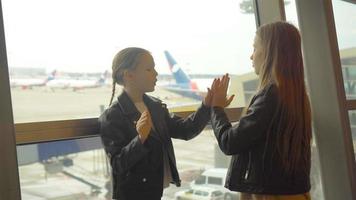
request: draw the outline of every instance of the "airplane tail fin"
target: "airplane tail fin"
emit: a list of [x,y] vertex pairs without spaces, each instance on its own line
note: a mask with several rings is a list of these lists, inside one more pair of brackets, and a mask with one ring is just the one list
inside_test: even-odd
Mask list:
[[107,70],[106,69],[98,80],[97,83],[99,85],[105,85],[107,80],[109,77],[109,71]]
[[44,83],[45,84],[50,81],[55,79],[57,75],[58,74],[56,69],[52,71],[45,80]]
[[197,82],[192,81],[188,75],[181,69],[173,57],[168,51],[164,51],[165,56],[168,62],[170,69],[171,72],[176,82],[177,86],[178,87],[182,89],[187,89],[192,91],[193,92],[198,91],[198,87],[196,83]]
[[168,51],[164,51],[165,56],[168,62],[170,69],[171,72],[175,79],[177,84],[187,84],[191,83],[191,81],[189,77],[179,66],[175,60],[172,56]]

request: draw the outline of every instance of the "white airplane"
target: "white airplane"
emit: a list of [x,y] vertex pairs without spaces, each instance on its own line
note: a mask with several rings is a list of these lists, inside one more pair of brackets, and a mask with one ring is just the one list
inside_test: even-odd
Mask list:
[[[198,100],[197,102],[181,103],[169,107],[172,112],[178,111],[193,110],[198,106],[200,101],[204,98],[207,92],[207,88],[210,88],[213,81],[213,78],[192,79],[180,68],[175,60],[168,51],[164,51],[165,55],[169,65],[171,73],[174,78],[176,82],[175,84],[167,84],[159,86],[163,89],[179,94],[183,96],[191,98],[194,100]],[[230,107],[241,107],[246,106],[252,96],[255,92],[257,88],[258,82],[258,78],[254,72],[249,72],[249,73],[238,75],[234,75],[230,74],[230,83],[228,91],[228,96],[235,95],[235,99],[231,102]],[[222,77],[217,75],[216,78]],[[237,95],[236,92],[240,92]]]
[[48,82],[55,79],[57,72],[56,70],[55,70],[51,72],[49,76],[48,75],[45,79],[35,78],[14,78],[10,77],[10,84],[11,88],[15,88],[18,87],[24,89],[32,89],[33,87],[37,87],[46,86]]
[[109,76],[109,72],[106,70],[101,76],[99,79],[77,78],[79,79],[67,78],[57,78],[47,83],[46,86],[52,89],[52,90],[57,88],[60,89],[71,89],[74,91],[76,91],[89,88],[96,88],[104,86],[108,84],[107,80]]

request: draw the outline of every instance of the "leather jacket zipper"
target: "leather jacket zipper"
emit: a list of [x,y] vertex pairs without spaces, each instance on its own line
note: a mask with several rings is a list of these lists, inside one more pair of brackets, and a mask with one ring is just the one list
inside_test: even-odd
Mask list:
[[251,165],[251,152],[249,152],[249,159],[247,167],[244,178],[246,179],[244,180],[247,180],[249,176]]

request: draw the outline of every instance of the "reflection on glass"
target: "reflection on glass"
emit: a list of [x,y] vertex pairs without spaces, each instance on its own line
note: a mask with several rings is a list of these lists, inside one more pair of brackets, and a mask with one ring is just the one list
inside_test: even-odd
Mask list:
[[[166,2],[161,0],[142,1],[138,0],[124,1],[109,0],[104,3],[98,0],[91,1],[79,0],[55,0],[51,1],[41,0],[26,1],[20,0],[4,0],[2,2],[11,86],[15,122],[28,122],[97,117],[102,109],[107,106],[111,95],[111,65],[114,55],[120,50],[129,46],[137,46],[150,50],[155,59],[156,69],[159,74],[156,90],[152,95],[159,97],[175,111],[193,109],[199,102],[214,78],[228,72],[236,81],[231,83],[236,88],[242,89],[240,80],[252,72],[250,57],[255,29],[255,19],[251,0],[225,1],[214,0],[210,1],[198,0],[194,1],[180,0]],[[237,95],[231,106],[245,106],[245,100],[243,95]],[[178,71],[184,72],[188,78],[183,80],[173,74]],[[168,63],[168,51],[177,63]],[[242,94],[241,90],[232,92]]]

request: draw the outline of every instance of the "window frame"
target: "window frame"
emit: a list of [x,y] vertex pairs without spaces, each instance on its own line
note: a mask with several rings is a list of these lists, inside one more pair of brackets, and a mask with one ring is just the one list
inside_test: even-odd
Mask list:
[[[99,125],[98,118],[90,118],[86,119],[64,120],[56,121],[40,122],[20,123],[16,123],[15,125],[16,145],[22,145],[43,142],[55,141],[69,139],[76,139],[88,137],[92,137],[99,136]],[[242,107],[238,108],[226,108],[225,110],[230,121],[235,123],[239,119],[243,109]],[[179,115],[177,116],[185,117],[194,112],[192,111],[188,111],[184,112],[175,112],[174,114]]]

